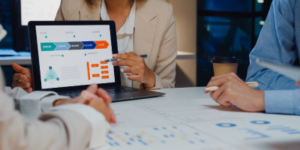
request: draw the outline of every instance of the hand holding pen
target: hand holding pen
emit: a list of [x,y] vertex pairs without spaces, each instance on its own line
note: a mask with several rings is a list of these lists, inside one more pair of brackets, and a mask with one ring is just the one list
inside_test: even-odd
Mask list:
[[[218,88],[214,90],[210,90],[208,89],[203,92],[206,93],[210,93],[211,98],[212,98],[218,103],[222,106],[229,107],[233,105],[243,110],[251,112],[256,112],[263,111],[265,110],[264,103],[264,91],[255,90],[238,77],[235,73],[231,73],[229,74],[223,75],[212,77],[212,78],[208,84],[207,87],[214,87],[212,86],[218,87]],[[255,82],[251,84],[256,84],[255,86],[258,86]]]
[[107,61],[112,62],[112,65],[117,66],[127,66],[126,68],[124,67],[121,68],[121,72],[125,73],[127,78],[130,80],[135,81],[137,81],[143,84],[145,88],[150,88],[154,87],[156,82],[156,78],[155,74],[146,64],[144,58],[148,57],[146,56],[148,55],[142,55],[140,56],[133,52],[128,52],[130,53],[118,54],[113,54],[113,60],[109,60]]

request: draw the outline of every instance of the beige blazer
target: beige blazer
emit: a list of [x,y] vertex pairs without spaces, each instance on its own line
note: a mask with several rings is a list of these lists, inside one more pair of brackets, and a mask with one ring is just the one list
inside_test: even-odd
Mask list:
[[[148,67],[153,70],[156,75],[156,83],[155,88],[174,88],[175,84],[176,68],[177,46],[176,28],[172,5],[166,2],[159,0],[136,0],[136,4],[137,8],[136,13],[135,27],[134,40],[134,52],[140,55],[144,54],[148,54],[148,57],[145,61]],[[92,7],[84,0],[63,0],[55,20],[61,21],[70,20],[100,20],[100,10],[101,6],[97,7]],[[144,87],[138,82],[134,81],[133,83],[133,87],[138,88]]]

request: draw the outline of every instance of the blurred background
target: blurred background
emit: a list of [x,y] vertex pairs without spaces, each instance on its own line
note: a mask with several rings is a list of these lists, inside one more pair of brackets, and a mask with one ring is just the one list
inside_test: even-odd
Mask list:
[[[238,71],[238,75],[245,80],[249,62],[249,54],[254,46],[258,37],[267,15],[272,0],[165,0],[173,5],[175,18],[177,26],[178,38],[178,47],[177,68],[176,87],[205,86],[213,75],[213,68],[210,60],[216,56],[234,56],[240,60]],[[30,51],[27,26],[27,22],[31,19],[48,20],[54,20],[55,15],[62,0],[0,0],[0,23],[7,32],[7,36],[0,42],[0,50],[8,50],[12,49],[17,52],[24,51]],[[10,86],[12,82],[12,76],[14,72],[10,65],[0,59],[0,63],[5,74],[7,86]],[[26,67],[30,67],[30,60],[25,60],[20,63]],[[46,7],[36,7],[37,5]]]

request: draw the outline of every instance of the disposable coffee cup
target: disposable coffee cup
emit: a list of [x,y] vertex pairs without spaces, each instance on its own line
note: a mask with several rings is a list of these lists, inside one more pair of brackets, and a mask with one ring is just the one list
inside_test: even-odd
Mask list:
[[217,76],[227,74],[232,72],[237,73],[237,71],[239,60],[237,58],[233,57],[215,57],[210,61],[213,63],[214,75]]

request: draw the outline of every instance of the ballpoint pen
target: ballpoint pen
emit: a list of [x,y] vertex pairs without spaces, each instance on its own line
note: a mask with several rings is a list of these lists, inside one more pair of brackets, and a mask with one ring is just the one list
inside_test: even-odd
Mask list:
[[[117,59],[114,58],[110,59],[104,60],[104,62],[113,62],[120,61],[120,59]],[[149,57],[147,56],[149,55],[140,55],[140,57],[145,58]]]

